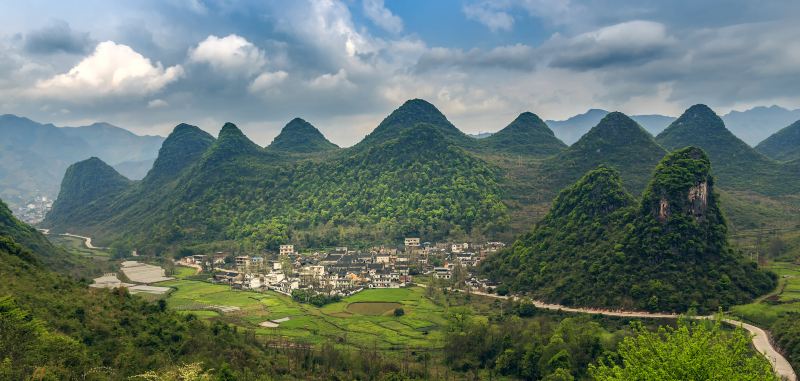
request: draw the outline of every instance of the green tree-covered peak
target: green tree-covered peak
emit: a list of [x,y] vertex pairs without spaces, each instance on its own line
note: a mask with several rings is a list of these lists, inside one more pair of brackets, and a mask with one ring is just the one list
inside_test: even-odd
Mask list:
[[210,134],[195,126],[183,123],[175,127],[168,137],[163,142],[153,166],[143,181],[144,184],[151,184],[167,182],[175,179],[181,171],[197,161],[209,148],[214,142],[215,138]]
[[530,112],[525,112],[520,115],[506,127],[494,134],[480,141],[479,144],[493,152],[502,152],[535,156],[549,156],[564,150],[567,146],[556,137],[553,132],[538,116]]
[[694,142],[718,140],[720,144],[733,144],[741,148],[745,148],[746,144],[734,136],[731,132],[727,130],[721,118],[711,109],[707,106],[702,104],[697,104],[689,108],[675,121],[657,136],[656,140],[666,148],[672,150],[690,145]]
[[670,218],[685,217],[705,218],[711,215],[716,223],[721,225],[717,228],[724,231],[725,223],[719,211],[714,193],[710,159],[702,149],[695,147],[687,147],[668,154],[657,166],[655,172],[646,192],[644,193],[642,203],[643,213],[648,214],[662,222],[667,222]]
[[291,152],[306,153],[324,151],[330,150],[338,148],[338,146],[328,141],[318,129],[308,122],[300,118],[295,118],[282,128],[280,133],[272,142],[268,147],[272,149]]
[[120,174],[113,168],[97,157],[91,158],[75,163],[68,167],[62,180],[58,199],[54,202],[52,210],[48,213],[48,217],[68,214],[67,211],[80,207],[84,207],[105,196],[121,192],[131,186],[131,181]]
[[544,121],[535,114],[531,112],[523,112],[502,130],[497,133],[499,134],[505,132],[509,133],[516,132],[521,132],[536,131],[548,134],[554,136],[553,131],[548,127]]
[[582,221],[602,219],[619,209],[632,205],[633,197],[625,190],[619,173],[613,169],[602,165],[587,173],[575,183],[561,191],[554,201],[551,209],[545,221],[564,218],[577,219]]
[[793,194],[800,188],[800,175],[789,167],[769,159],[745,143],[728,130],[721,118],[705,105],[695,105],[687,110],[665,130],[656,137],[656,141],[670,151],[690,146],[698,147],[705,151],[714,165],[714,176],[718,179],[718,183],[726,189],[747,191],[768,194]]
[[248,138],[244,134],[235,124],[228,122],[223,125],[218,135],[217,139],[208,151],[204,155],[204,163],[207,165],[222,162],[237,157],[245,155],[256,155],[263,153],[263,149]]
[[780,130],[757,145],[756,150],[766,156],[779,161],[790,161],[800,159],[800,121],[798,121]]
[[455,127],[433,104],[421,99],[413,99],[406,102],[388,116],[379,124],[377,128],[364,138],[357,146],[363,146],[383,142],[396,137],[404,131],[411,128],[420,123],[428,124],[434,126],[446,137],[463,146],[468,146],[474,143],[472,139]]
[[614,168],[620,173],[627,189],[634,194],[639,194],[645,187],[649,179],[652,169],[666,153],[640,125],[623,113],[613,112],[607,115],[577,142],[559,154],[547,160],[543,166],[553,189],[562,188],[574,182],[587,172],[601,164]]
[[610,112],[593,128],[583,138],[592,139],[606,139],[610,142],[622,142],[631,139],[635,139],[640,140],[649,138],[651,136],[638,123],[623,113],[619,112]]

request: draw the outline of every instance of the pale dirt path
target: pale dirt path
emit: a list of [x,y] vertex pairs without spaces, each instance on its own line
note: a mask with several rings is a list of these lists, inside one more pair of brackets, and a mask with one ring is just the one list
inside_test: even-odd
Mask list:
[[[723,319],[723,322],[730,325],[740,327],[747,330],[752,336],[752,342],[757,351],[763,354],[768,360],[772,366],[775,373],[787,381],[798,381],[797,375],[790,364],[773,346],[766,331],[758,327],[735,320],[731,319]],[[667,319],[677,319],[681,315],[666,313],[654,313],[639,311],[607,310],[602,309],[569,307],[556,304],[551,304],[533,300],[533,304],[538,308],[575,313],[597,314],[609,316],[626,317],[652,318]],[[471,294],[500,299],[510,299],[514,300],[519,298],[512,296],[502,296],[475,291],[471,291]],[[711,319],[716,318],[712,315],[708,316],[697,316],[692,318],[699,319]],[[428,287],[425,285],[418,285],[424,287]]]
[[107,248],[101,247],[97,247],[92,244],[92,238],[90,237],[82,236],[69,233],[63,233],[62,236],[65,236],[77,238],[84,239],[85,243],[85,246],[89,249],[96,249],[101,250]]

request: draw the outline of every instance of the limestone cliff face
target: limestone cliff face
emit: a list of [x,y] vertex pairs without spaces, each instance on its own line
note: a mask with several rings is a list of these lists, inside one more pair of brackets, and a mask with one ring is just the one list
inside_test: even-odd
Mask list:
[[708,206],[708,181],[701,181],[690,188],[688,193],[689,211],[691,215],[697,218],[702,218],[704,215]]
[[698,148],[688,147],[669,154],[657,167],[653,178],[643,198],[643,206],[660,222],[665,223],[678,216],[691,217],[698,221],[706,218],[709,212],[709,205],[713,200],[713,179],[710,173],[711,169],[710,161],[704,152]]

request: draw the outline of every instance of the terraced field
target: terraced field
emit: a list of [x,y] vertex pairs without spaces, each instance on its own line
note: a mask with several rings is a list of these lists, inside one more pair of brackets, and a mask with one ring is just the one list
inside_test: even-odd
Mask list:
[[786,262],[774,262],[767,267],[779,275],[779,284],[776,291],[761,298],[752,303],[746,305],[736,306],[732,308],[732,313],[763,327],[768,327],[777,319],[780,314],[787,312],[800,312],[800,265]]
[[[168,306],[184,313],[193,313],[201,318],[222,320],[254,331],[258,334],[275,338],[283,337],[295,341],[313,344],[331,340],[340,344],[360,348],[397,349],[422,349],[439,348],[442,344],[442,335],[440,328],[445,324],[444,309],[426,298],[422,288],[366,290],[336,303],[319,308],[295,302],[290,297],[274,292],[260,293],[232,290],[227,286],[197,281],[178,279],[157,284],[177,289],[167,298]],[[352,304],[374,305],[379,301],[381,310],[388,313],[363,313],[371,311],[353,310]],[[259,326],[263,321],[284,319],[289,317],[276,328],[270,328]],[[218,306],[238,307],[239,311],[219,312]],[[396,318],[391,312],[398,307],[403,308],[405,315]]]

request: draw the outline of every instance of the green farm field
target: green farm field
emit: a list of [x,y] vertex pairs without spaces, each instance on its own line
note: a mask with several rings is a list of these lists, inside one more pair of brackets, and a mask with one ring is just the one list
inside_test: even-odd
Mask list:
[[[442,347],[442,328],[446,322],[444,315],[446,309],[427,298],[423,288],[381,289],[370,289],[321,308],[296,302],[288,296],[274,292],[259,293],[233,290],[227,286],[198,281],[178,279],[157,284],[175,288],[167,299],[168,306],[183,313],[193,313],[200,318],[221,320],[254,331],[258,334],[276,339],[285,338],[296,342],[315,344],[330,341],[357,348],[398,349],[433,349]],[[289,318],[276,328],[260,327],[261,322]],[[221,312],[214,306],[239,307],[237,311]],[[393,315],[394,308],[402,308],[405,315],[398,317]]]
[[90,249],[85,246],[83,239],[74,237],[56,235],[47,235],[47,238],[54,244],[63,248],[69,252],[83,256],[109,258],[110,254],[107,250],[99,249]]
[[800,265],[788,262],[773,262],[767,268],[778,274],[779,280],[778,286],[774,292],[764,296],[749,304],[732,307],[733,314],[762,326],[770,326],[782,314],[788,312],[800,312]]

